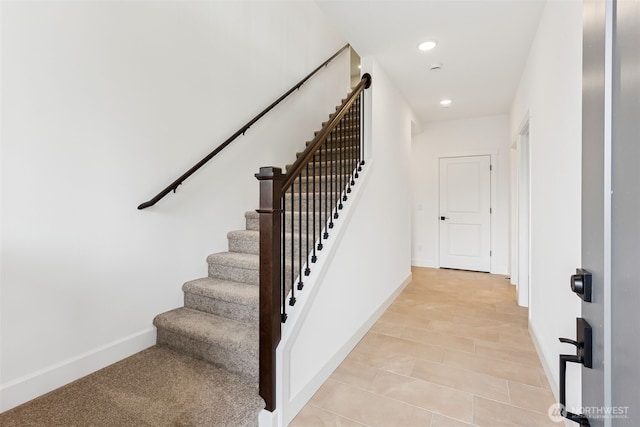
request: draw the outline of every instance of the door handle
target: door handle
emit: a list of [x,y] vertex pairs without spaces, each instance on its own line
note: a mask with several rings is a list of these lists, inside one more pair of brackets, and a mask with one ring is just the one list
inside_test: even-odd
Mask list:
[[441,216],[440,215],[440,220],[445,221],[443,220],[449,219],[449,217]]
[[587,417],[581,414],[577,414],[567,411],[566,406],[566,367],[568,362],[581,364],[588,368],[592,368],[592,329],[588,322],[582,318],[577,318],[576,327],[576,340],[564,338],[559,338],[560,342],[570,344],[576,347],[576,355],[559,354],[559,372],[560,376],[559,393],[559,403],[561,406],[562,416],[577,423],[582,427],[591,427]]

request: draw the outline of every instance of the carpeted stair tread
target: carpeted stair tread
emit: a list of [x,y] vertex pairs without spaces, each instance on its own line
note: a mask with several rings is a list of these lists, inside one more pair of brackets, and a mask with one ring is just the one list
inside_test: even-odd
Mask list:
[[212,254],[207,257],[207,261],[210,265],[212,264],[253,270],[257,270],[259,267],[259,256],[252,254],[248,254],[233,252],[221,252],[219,253]]
[[231,281],[218,278],[207,277],[187,282],[182,287],[184,294],[184,307],[246,323],[257,325],[259,318],[259,288],[252,284]]
[[156,327],[166,329],[173,332],[178,332],[199,341],[209,343],[225,343],[231,348],[240,351],[244,351],[257,354],[258,348],[258,328],[252,325],[186,308],[182,307],[157,315],[153,322]]
[[232,231],[227,234],[229,251],[232,252],[242,253],[259,255],[259,231],[253,230],[238,230],[236,231]]
[[227,302],[245,305],[257,305],[259,301],[259,288],[253,285],[216,278],[206,277],[186,282],[182,288],[183,292],[194,294]]

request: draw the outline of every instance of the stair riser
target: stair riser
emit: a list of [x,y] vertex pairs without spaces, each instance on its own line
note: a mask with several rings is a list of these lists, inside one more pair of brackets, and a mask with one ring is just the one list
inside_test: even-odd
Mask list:
[[[319,192],[321,188],[323,189],[327,186],[326,177],[322,176],[315,176],[315,183],[311,175],[308,180],[303,174],[302,179],[294,181],[294,183],[291,188],[297,193],[301,188],[303,193],[307,191],[312,192]],[[344,185],[351,179],[352,175],[350,174],[340,174],[336,176],[339,183],[341,179]],[[334,179],[336,178],[333,174]]]
[[[309,165],[309,176],[324,176],[347,175],[353,173],[357,166],[357,159],[349,159],[349,160],[325,162],[319,163],[319,162]],[[287,165],[286,171],[289,172],[291,165]],[[306,176],[306,168],[302,172],[303,176]]]
[[191,293],[185,293],[184,298],[184,306],[196,310],[247,323],[258,325],[259,313],[258,306],[253,306],[234,303]]
[[[320,157],[322,157],[322,161],[333,160],[337,160],[356,159],[358,155],[357,148],[355,145],[350,147],[344,147],[332,148],[326,151],[323,150],[321,156],[318,152],[315,157],[316,162],[320,162]],[[303,154],[301,152],[296,153],[296,158],[298,158]]]
[[235,373],[239,375],[244,381],[257,384],[258,380],[258,356],[257,352],[235,349],[232,347],[226,347],[217,343],[206,343],[178,333],[159,327],[157,331],[157,343],[183,352]]
[[[291,222],[293,221],[294,231],[294,232],[298,232],[301,230],[306,230],[306,215],[303,211],[302,220],[302,225],[300,225],[297,212],[294,211],[294,219],[292,219],[290,212],[290,206],[289,204],[285,217],[285,232],[291,232]],[[246,229],[248,230],[259,231],[259,219],[255,218],[246,218]],[[316,230],[318,230],[326,225],[326,217],[324,212],[316,215]],[[313,216],[309,215],[309,228],[313,233]],[[316,231],[316,236],[318,232]]]
[[209,277],[212,277],[226,280],[239,282],[256,285],[259,285],[259,269],[248,269],[232,266],[213,264],[210,263],[208,267],[208,273]]
[[[235,252],[259,255],[259,238],[254,240],[242,239],[244,240],[234,239],[229,239],[229,252]],[[308,243],[305,239],[305,236],[302,237],[303,255],[306,250],[307,244],[309,248],[313,248],[313,236],[309,234]],[[286,235],[285,256],[290,257],[292,250],[290,239],[290,235]],[[298,257],[299,253],[298,249],[299,243],[298,235],[296,234],[293,249],[294,257]],[[313,224],[309,223],[309,231],[312,231]],[[303,230],[306,230],[306,224],[303,224]],[[315,235],[319,235],[317,231]],[[290,231],[287,228],[286,232]]]
[[[313,202],[315,198],[315,206],[316,210],[319,210],[321,205],[323,210],[335,210],[335,208],[338,203],[338,195],[334,193],[332,194],[328,194],[325,201],[325,195],[320,193],[310,194],[307,198],[304,193],[300,204],[298,196],[296,193],[293,198],[294,208],[295,211],[307,212],[307,206],[310,211],[314,208]],[[291,195],[285,195],[285,205],[288,213],[291,209],[292,200]]]
[[[255,285],[259,285],[259,269],[247,269],[234,266],[223,265],[212,263],[210,263],[208,267],[208,273],[209,277],[217,278],[225,280],[240,282]],[[291,273],[291,266],[287,263],[289,263],[290,258],[286,258],[285,261],[287,264],[285,267],[285,272],[287,278]],[[294,271],[297,271],[298,267],[298,257],[294,257]],[[302,261],[305,263],[306,259]]]

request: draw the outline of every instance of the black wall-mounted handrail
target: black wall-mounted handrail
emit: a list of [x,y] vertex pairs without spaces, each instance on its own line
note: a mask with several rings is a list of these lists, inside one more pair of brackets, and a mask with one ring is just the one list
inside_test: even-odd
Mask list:
[[248,129],[292,93],[297,90],[322,68],[326,66],[351,45],[347,44],[315,69],[308,75],[261,112],[216,148],[209,154],[151,199],[139,205],[137,209],[141,210],[154,205],[172,191],[175,192],[185,179],[189,177],[214,157],[238,137],[245,134]]

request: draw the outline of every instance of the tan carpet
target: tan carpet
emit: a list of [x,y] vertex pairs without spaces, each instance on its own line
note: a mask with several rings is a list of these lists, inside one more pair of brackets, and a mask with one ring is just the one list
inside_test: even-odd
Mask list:
[[242,383],[237,377],[225,370],[164,347],[155,346],[0,415],[0,425],[4,427],[16,427],[39,426],[45,427],[128,426],[227,426],[231,427],[257,426],[257,416],[264,403],[259,397],[255,386]]

